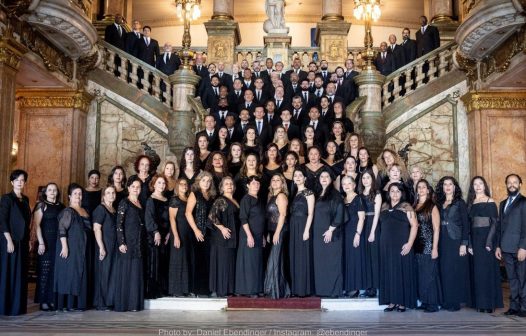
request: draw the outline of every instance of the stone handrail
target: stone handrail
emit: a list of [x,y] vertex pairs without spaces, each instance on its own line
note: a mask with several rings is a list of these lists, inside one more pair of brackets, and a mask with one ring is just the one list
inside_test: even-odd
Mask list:
[[386,77],[383,87],[383,106],[384,108],[410,94],[419,88],[438,79],[453,70],[453,54],[457,47],[456,42],[449,42],[429,53],[417,59],[392,73]]
[[111,74],[120,80],[136,87],[143,92],[150,95],[171,109],[172,103],[172,92],[170,82],[168,76],[152,66],[125,52],[115,47],[104,41],[98,41],[102,56],[102,60],[98,67],[103,70]]

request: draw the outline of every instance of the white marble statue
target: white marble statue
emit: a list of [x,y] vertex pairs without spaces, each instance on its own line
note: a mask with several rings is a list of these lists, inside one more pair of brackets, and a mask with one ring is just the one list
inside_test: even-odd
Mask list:
[[285,4],[285,0],[265,0],[265,11],[268,17],[268,18],[264,23],[264,32],[272,34],[288,34],[289,28],[285,26],[284,10]]

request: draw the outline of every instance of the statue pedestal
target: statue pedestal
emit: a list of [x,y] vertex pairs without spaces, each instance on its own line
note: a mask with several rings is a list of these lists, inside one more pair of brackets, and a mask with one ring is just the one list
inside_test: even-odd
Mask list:
[[335,67],[343,65],[348,57],[348,44],[347,37],[351,24],[342,20],[329,20],[320,22],[317,24],[316,37],[316,42],[320,49],[320,60],[325,60],[328,62],[330,71],[334,71]]
[[265,53],[266,57],[271,58],[276,62],[279,61],[283,62],[285,68],[289,67],[290,57],[291,55],[289,50],[291,43],[292,37],[285,34],[270,34],[264,37]]
[[241,41],[239,27],[238,23],[232,20],[217,19],[213,19],[204,23],[208,35],[207,50],[207,63],[218,62],[224,62],[228,71],[231,71],[231,65],[237,61],[235,54],[235,48]]

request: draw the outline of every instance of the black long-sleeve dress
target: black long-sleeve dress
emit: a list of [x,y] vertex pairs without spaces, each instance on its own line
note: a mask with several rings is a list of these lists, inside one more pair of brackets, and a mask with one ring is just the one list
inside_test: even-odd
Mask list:
[[93,303],[95,308],[101,308],[112,307],[114,304],[115,284],[112,282],[115,265],[116,254],[118,253],[116,233],[116,213],[110,212],[102,203],[94,210],[92,220],[93,224],[97,223],[101,225],[102,238],[106,254],[103,260],[100,260],[100,251],[97,244],[95,255],[95,260],[94,277],[95,281],[94,288],[94,296]]
[[45,247],[45,252],[37,257],[37,279],[35,295],[35,302],[52,306],[56,306],[56,297],[54,291],[54,272],[56,252],[56,247],[58,236],[58,214],[64,209],[64,205],[60,203],[39,202],[36,207],[35,212],[39,209],[42,211],[42,217],[40,225],[43,240]]
[[170,241],[171,250],[170,252],[169,279],[168,293],[173,296],[180,296],[189,294],[193,292],[192,286],[193,282],[190,271],[190,267],[195,264],[194,247],[194,242],[195,238],[185,215],[187,203],[175,195],[170,201],[169,207],[177,209],[176,219],[175,217],[177,231],[180,241],[180,248],[174,247],[174,234],[172,233]]
[[127,198],[121,201],[117,211],[117,246],[126,245],[127,249],[126,254],[118,251],[115,266],[115,292],[114,307],[115,311],[123,312],[128,311],[136,311],[144,309],[144,292],[143,259],[145,256],[145,239],[146,231],[144,225],[144,212],[142,208],[136,206]]
[[310,230],[310,236],[308,240],[303,241],[303,234],[305,230],[308,214],[308,209],[307,196],[313,195],[312,191],[307,188],[302,191],[297,193],[292,202],[290,209],[290,229],[289,250],[290,262],[291,284],[291,294],[299,296],[309,296],[312,294],[314,281],[313,277],[312,234],[312,227]]
[[[472,304],[473,308],[492,310],[503,307],[503,302],[499,263],[494,254],[495,245],[495,232],[498,216],[497,205],[494,202],[478,203],[472,205],[469,213],[471,224],[471,245],[474,254],[470,257],[471,261],[471,278],[472,282],[471,287],[473,291]],[[486,247],[492,249],[487,252]]]
[[[145,284],[145,299],[153,299],[161,297],[167,292],[168,280],[169,246],[164,245],[165,238],[169,231],[168,199],[164,201],[151,197],[149,197],[146,203],[145,214],[145,225],[147,233],[147,250],[146,258],[143,259],[145,263],[144,267],[146,279]],[[161,236],[161,244],[157,247],[154,242],[154,235],[158,232]]]
[[[315,282],[315,295],[322,296],[336,297],[342,294],[343,285],[342,262],[342,248],[341,229],[344,219],[344,213],[343,200],[340,194],[335,190],[331,190],[329,194],[318,198],[315,207],[313,225],[313,259]],[[323,235],[331,226],[337,228],[333,231],[331,242],[325,244]]]
[[360,235],[360,245],[356,248],[353,246],[354,238],[357,232],[357,227],[359,220],[358,212],[365,212],[361,197],[357,194],[351,202],[345,204],[345,210],[347,214],[343,230],[343,251],[343,268],[344,284],[343,288],[347,294],[354,290],[367,289],[366,272],[366,268],[365,249],[367,248],[366,243],[366,235],[362,232]]
[[[467,255],[463,256],[459,255],[460,246],[464,245],[467,247],[469,240],[469,225],[468,212],[466,204],[461,198],[453,201],[447,208],[440,207],[440,211],[441,227],[439,243],[439,267],[443,293],[443,303],[442,308],[450,310],[459,310],[461,303],[469,304],[471,299],[470,279],[469,268],[469,259]],[[458,235],[458,237],[450,235],[450,230]],[[455,225],[455,226],[448,230],[449,225]],[[459,232],[454,232],[455,228],[458,228]]]
[[377,225],[375,232],[375,238],[374,242],[369,242],[368,238],[372,230],[375,212],[375,203],[374,198],[370,199],[369,195],[360,194],[365,210],[365,219],[364,228],[362,234],[365,240],[365,261],[366,271],[365,275],[366,281],[366,289],[370,289],[376,291],[379,287],[379,272],[380,267],[379,248],[380,224]]
[[213,202],[212,199],[207,200],[200,191],[195,191],[196,203],[193,212],[193,217],[198,228],[205,237],[203,242],[198,242],[194,235],[194,243],[195,263],[191,267],[192,277],[194,281],[193,288],[196,295],[208,296],[210,294],[209,287],[210,253],[210,235],[208,223],[208,215]]
[[278,195],[270,197],[267,206],[267,230],[270,237],[270,243],[271,247],[266,270],[264,284],[264,294],[274,299],[285,298],[290,296],[290,288],[285,276],[283,255],[284,249],[284,241],[288,230],[286,220],[279,235],[279,244],[273,244],[273,236],[277,228],[280,214],[276,201]]
[[[235,289],[234,285],[235,281],[236,252],[237,242],[237,233],[239,229],[239,210],[238,206],[224,196],[220,196],[214,202],[209,214],[209,218],[211,225],[210,274],[209,283],[211,292],[216,293],[218,297],[224,297],[229,294],[233,294]],[[221,225],[230,230],[230,238],[225,240],[220,230],[214,225]]]
[[[94,270],[96,262],[95,255],[96,246],[97,246],[93,230],[86,232],[87,236],[86,247],[86,257],[88,273],[88,307],[92,306],[94,295],[94,283],[95,283],[93,270]],[[101,204],[102,190],[92,191],[83,190],[83,193],[81,207],[86,210],[91,219],[94,209]]]
[[138,197],[140,203],[143,208],[144,210],[146,206],[146,203],[152,192],[151,192],[149,187],[151,180],[153,176],[152,175],[148,175],[148,176],[144,181],[138,177],[137,173],[136,175],[132,175],[129,179],[136,178],[140,181],[141,185],[141,189],[140,193]]
[[384,204],[380,217],[381,231],[382,233],[379,238],[380,250],[380,273],[379,302],[381,305],[390,304],[398,304],[410,308],[415,308],[416,304],[417,286],[415,272],[415,260],[412,248],[407,255],[401,255],[402,246],[407,243],[410,233],[411,228],[409,220],[407,216],[407,211],[414,211],[408,203],[401,203],[392,208]]
[[[87,256],[88,248],[88,234],[92,229],[91,219],[81,216],[78,212],[69,206],[61,212],[59,216],[59,238],[57,242],[54,281],[54,285],[55,291],[58,295],[58,309],[73,309],[84,310],[88,308],[88,274],[93,271],[90,267],[88,260],[91,256]],[[67,258],[62,258],[60,255],[62,249],[61,238],[67,238],[68,254]]]
[[[27,273],[28,255],[29,225],[31,215],[28,198],[24,195],[20,200],[13,191],[2,196],[0,203],[0,315],[18,315],[27,313]],[[6,232],[10,233],[14,246],[14,251],[11,253],[7,253],[7,241],[4,235]]]
[[236,260],[236,270],[235,293],[242,295],[255,295],[263,293],[263,239],[265,228],[265,210],[261,201],[247,193],[242,199],[240,205],[240,222],[241,226],[248,224],[251,233],[254,240],[254,247],[250,248],[247,244],[247,235],[242,226],[240,229],[239,238],[239,242]]

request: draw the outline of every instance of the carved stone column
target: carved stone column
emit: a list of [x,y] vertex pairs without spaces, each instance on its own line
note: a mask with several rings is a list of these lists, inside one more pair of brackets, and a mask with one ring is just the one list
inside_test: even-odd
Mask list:
[[121,14],[127,20],[124,26],[130,27],[133,19],[132,14],[132,6],[131,1],[125,0],[99,0],[103,2],[103,16],[102,20],[94,21],[93,24],[97,31],[98,36],[102,38],[104,37],[104,33],[106,26],[114,22],[115,14]]
[[195,95],[196,86],[201,78],[192,70],[180,69],[169,77],[173,90],[173,97],[174,101],[173,108],[168,117],[168,144],[171,152],[178,158],[180,158],[183,150],[186,147],[194,145],[196,128],[194,122],[196,118],[188,99]]
[[233,64],[235,60],[235,48],[241,41],[239,27],[238,23],[234,21],[233,12],[233,0],[214,0],[213,15],[211,20],[204,23],[206,29],[208,34],[207,51],[207,62],[224,62],[227,70],[231,70],[231,64]]
[[430,0],[429,6],[431,23],[439,29],[440,34],[440,38],[442,43],[451,41],[454,39],[455,33],[459,25],[456,21],[453,20],[454,10],[454,5],[453,0]]
[[[111,21],[115,20],[114,19],[115,14],[120,14],[124,16],[126,14],[125,11],[126,0],[105,0],[104,3],[104,20]],[[131,20],[131,17],[126,19]]]
[[316,44],[320,47],[321,59],[327,60],[329,64],[329,70],[333,70],[339,65],[343,64],[347,58],[348,54],[347,52],[348,46],[347,37],[351,24],[345,21],[342,12],[342,0],[323,0],[322,7],[322,18],[320,23],[318,21],[316,33]]
[[10,32],[2,31],[3,35],[0,40],[0,104],[1,108],[0,119],[0,191],[1,195],[10,190],[9,174],[12,168],[13,135],[14,127],[16,83],[16,77],[20,64],[22,56],[27,52],[26,48],[13,39]]
[[361,122],[361,134],[365,145],[371,152],[371,157],[376,158],[384,148],[385,144],[385,126],[381,103],[382,99],[381,95],[382,89],[385,79],[385,77],[375,70],[364,70],[354,78],[355,82],[359,87],[359,96],[367,96],[366,101],[360,112]]

